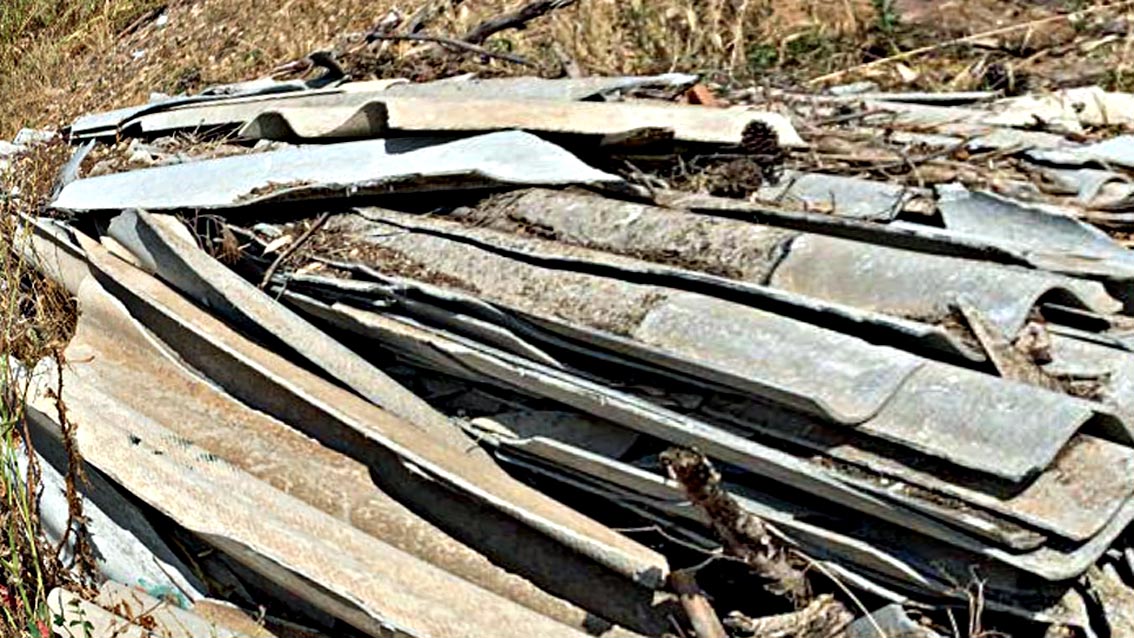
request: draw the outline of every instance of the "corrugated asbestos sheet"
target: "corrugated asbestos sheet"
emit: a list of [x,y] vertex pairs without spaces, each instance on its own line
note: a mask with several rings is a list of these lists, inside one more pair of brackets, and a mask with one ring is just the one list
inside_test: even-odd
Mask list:
[[[85,460],[99,479],[90,489],[105,584],[101,608],[57,591],[53,605],[87,609],[101,626],[118,627],[124,613],[105,611],[138,592],[117,588],[130,560],[154,560],[164,568],[152,576],[186,598],[160,622],[218,628],[217,602],[137,508],[155,511],[182,537],[223,556],[224,574],[256,594],[291,601],[297,617],[315,631],[407,636],[664,635],[680,608],[667,580],[675,555],[649,534],[713,552],[720,521],[694,502],[662,462],[669,448],[692,448],[716,464],[734,502],[856,592],[905,605],[966,605],[964,584],[979,573],[984,604],[996,612],[1093,631],[1083,592],[1098,599],[1106,623],[1132,591],[1112,560],[1134,555],[1127,530],[1134,517],[1134,259],[1122,239],[1133,211],[1130,138],[1098,135],[1098,127],[1127,121],[1133,97],[1090,88],[1053,96],[1000,99],[994,94],[817,96],[771,93],[719,108],[632,97],[636,91],[688,89],[696,77],[358,83],[320,89],[184,97],[82,118],[69,129],[71,142],[130,138],[129,160],[95,146],[96,174],[63,179],[50,218],[29,220],[28,252],[77,299],[82,314],[61,375]],[[59,465],[58,418],[46,389],[33,404],[33,424],[44,465]],[[177,136],[187,131],[227,134],[229,153]],[[897,628],[913,622],[895,606],[880,618]]]

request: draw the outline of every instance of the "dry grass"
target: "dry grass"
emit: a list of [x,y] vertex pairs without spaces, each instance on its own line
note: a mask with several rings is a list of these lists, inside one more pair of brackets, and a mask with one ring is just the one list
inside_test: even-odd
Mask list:
[[[215,0],[5,0],[0,7],[0,136],[10,136],[19,126],[60,126],[81,113],[145,101],[151,92],[177,93],[268,74],[273,67],[319,49],[349,50],[392,11],[407,18],[427,3],[442,9],[424,28],[424,34],[459,37],[481,21],[524,4],[518,0]],[[561,74],[564,56],[591,74],[685,71],[701,73],[715,82],[791,84],[905,50],[1006,25],[1041,19],[1084,6],[1080,1],[1034,3],[1023,0],[580,0],[523,30],[498,33],[486,42],[487,48],[515,53],[538,63],[537,73]],[[892,65],[845,77],[845,82],[869,77],[886,86],[899,85],[917,89],[972,89],[986,84],[985,69],[994,62],[1005,62],[1050,84],[1100,82],[1119,89],[1130,85],[1131,36],[1103,38],[1122,13],[1106,12],[1085,23],[1062,22],[1019,31],[978,46],[953,47],[908,61],[918,78],[904,82]],[[471,69],[486,75],[533,72],[530,68],[453,53],[442,59],[420,53],[432,45],[382,42],[346,58],[355,76],[408,76],[420,80]],[[157,7],[165,8],[162,24],[136,20]]]
[[[34,459],[21,452],[26,449],[27,433],[24,409],[30,379],[19,370],[30,370],[45,357],[57,358],[73,332],[76,310],[71,298],[60,286],[36,273],[17,247],[26,231],[18,223],[20,213],[37,213],[50,192],[55,174],[69,153],[60,142],[35,147],[17,161],[12,170],[0,176],[0,193],[19,194],[0,197],[0,636],[50,636],[51,619],[46,606],[46,595],[55,586],[74,583],[72,572],[58,560],[56,548],[44,539],[38,519],[38,499],[42,489]],[[74,483],[68,483],[75,520],[81,520],[81,503],[74,496]],[[79,554],[86,556],[79,543]]]
[[[146,100],[152,91],[175,93],[266,74],[277,65],[322,48],[348,49],[354,37],[373,28],[391,9],[409,17],[427,0],[376,3],[369,0],[170,0],[164,26],[148,23],[127,34],[123,29],[160,2],[156,0],[88,0],[87,20],[60,19],[37,30],[24,28],[0,34],[0,98],[0,136],[8,136],[21,126],[58,126],[85,112]],[[870,0],[581,0],[524,30],[501,33],[485,43],[489,48],[512,51],[540,62],[544,74],[559,73],[556,46],[590,73],[628,73],[678,70],[706,72],[718,79],[754,80],[786,61],[809,55],[826,70],[841,64],[833,43],[855,40],[874,27],[874,11]],[[467,0],[451,3],[424,31],[436,35],[459,36],[481,21],[522,4],[516,0]],[[366,71],[387,75],[414,72],[414,66],[394,63],[418,44],[378,44]],[[471,68],[492,74],[531,71],[496,61],[488,65],[464,58]],[[20,0],[48,5],[50,0]]]

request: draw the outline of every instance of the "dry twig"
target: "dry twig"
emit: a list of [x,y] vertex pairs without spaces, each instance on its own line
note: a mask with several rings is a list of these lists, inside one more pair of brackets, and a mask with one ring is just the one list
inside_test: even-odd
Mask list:
[[770,580],[769,590],[790,597],[794,602],[809,599],[809,588],[805,574],[793,565],[787,553],[781,551],[770,530],[761,520],[742,509],[720,485],[720,476],[704,456],[695,451],[675,448],[665,452],[661,459],[671,476],[681,484],[691,502],[705,513],[712,522],[713,528],[722,539],[726,552],[742,559],[762,577]]
[[698,638],[729,638],[727,634],[711,604],[697,584],[694,573],[690,570],[675,570],[670,574],[669,581],[672,588],[678,595],[682,605]]
[[538,0],[528,4],[516,11],[486,20],[477,25],[461,39],[467,43],[480,44],[493,35],[502,31],[512,29],[523,29],[530,22],[551,12],[574,4],[577,0]]
[[298,250],[303,245],[327,222],[331,215],[329,212],[325,212],[294,242],[287,246],[267,270],[260,285],[261,289],[265,289],[280,266]]
[[406,24],[406,33],[415,34],[421,31],[430,22],[439,16],[443,11],[457,7],[462,3],[462,0],[434,0],[425,4],[416,11],[409,19]]
[[[757,618],[750,618],[736,612],[731,613],[725,623],[738,634],[758,638],[825,638],[842,635],[847,626],[854,620],[854,615],[842,604],[829,594],[825,594],[818,597],[804,608],[793,612]],[[877,636],[887,636],[879,627]]]

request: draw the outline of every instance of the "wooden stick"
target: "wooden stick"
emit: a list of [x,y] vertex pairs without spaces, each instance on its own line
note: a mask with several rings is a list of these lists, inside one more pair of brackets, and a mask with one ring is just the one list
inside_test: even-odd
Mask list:
[[989,37],[997,36],[1065,20],[1072,20],[1092,14],[1107,10],[1119,9],[1134,6],[1134,0],[1126,0],[1118,3],[1098,6],[1069,13],[1040,19],[987,31],[915,49],[831,73],[809,80],[808,85],[819,84],[839,79],[847,75],[943,49],[949,47],[973,42]]
[[329,212],[325,212],[294,242],[285,248],[268,269],[265,274],[260,285],[260,289],[265,289],[280,266],[289,258],[322,227],[327,222],[331,215]]
[[475,44],[449,38],[420,34],[391,34],[371,33],[366,36],[365,42],[369,43],[377,40],[430,42],[464,50],[470,52],[511,62],[531,67],[536,67],[534,63],[524,58],[509,54],[493,52]]
[[156,19],[164,12],[168,9],[168,5],[163,4],[144,13],[130,23],[118,33],[117,38],[121,40],[134,33],[147,23]]
[[466,34],[461,40],[469,43],[480,44],[496,33],[510,29],[523,29],[527,23],[558,9],[573,5],[577,0],[538,0],[528,4],[516,11],[493,18],[480,23]]
[[695,575],[689,570],[675,570],[669,574],[669,581],[672,588],[677,594],[698,638],[729,638],[715,611],[696,582]]

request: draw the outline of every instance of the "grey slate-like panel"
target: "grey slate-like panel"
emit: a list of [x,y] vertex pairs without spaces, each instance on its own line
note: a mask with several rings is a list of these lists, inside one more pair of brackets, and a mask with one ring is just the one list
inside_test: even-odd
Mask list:
[[[1007,334],[1014,336],[1039,298],[1053,295],[1098,312],[1117,312],[1121,307],[1099,283],[1027,269],[876,245],[819,234],[790,231],[769,224],[697,214],[578,193],[535,189],[503,197],[474,209],[459,209],[451,215],[472,228],[453,228],[449,232],[490,240],[482,226],[522,236],[529,225],[543,230],[556,240],[537,243],[546,251],[566,252],[560,244],[569,244],[766,285],[772,288],[869,311],[933,324],[948,316],[962,295]],[[525,245],[536,245],[536,240],[524,238]],[[502,239],[492,241],[496,246],[507,243]]]
[[621,181],[615,176],[591,168],[560,147],[523,132],[509,131],[456,140],[370,140],[325,146],[301,146],[266,152],[126,172],[79,180],[66,186],[52,205],[56,209],[72,211],[142,209],[158,210],[230,207],[274,200],[334,196],[340,197],[374,193],[431,190],[431,181],[449,189],[459,186],[481,187],[497,184],[578,184]]
[[[573,348],[597,358],[613,358],[727,387],[836,422],[854,425],[863,432],[1011,480],[1019,480],[1046,467],[1076,430],[1097,415],[1110,426],[1104,408],[1067,396],[936,363],[809,324],[712,297],[557,268],[541,267],[433,233],[346,216],[332,222],[332,227],[396,255],[409,256],[428,266],[425,274],[400,272],[381,259],[365,264],[386,276],[418,278],[423,275],[470,300],[470,308],[485,301],[514,316],[502,320],[496,310],[485,318],[522,324],[528,340],[553,342],[563,337],[573,342]],[[1031,441],[1029,446],[979,444],[999,444],[1006,431]],[[1119,437],[1125,430],[1115,425],[1109,430]],[[388,212],[386,218],[404,218]]]
[[[360,105],[381,95],[415,97],[485,99],[506,95],[511,99],[537,99],[571,101],[593,98],[614,92],[638,88],[657,87],[678,90],[697,81],[697,76],[673,73],[647,76],[542,79],[529,77],[458,80],[449,79],[432,82],[412,83],[402,80],[386,80],[350,83],[330,88],[305,91],[300,83],[246,83],[248,89],[236,94],[201,95],[171,98],[157,102],[81,116],[68,128],[73,137],[114,136],[119,130],[136,124],[151,133],[172,128],[242,124],[250,120],[263,109],[287,106],[339,106]],[[150,121],[143,125],[138,120],[151,115]]]
[[[604,340],[604,346],[637,350],[639,355],[692,374],[777,399],[841,422],[858,423],[875,414],[919,363],[919,359],[898,350],[873,346],[859,339],[719,299],[564,270],[537,267],[459,242],[425,233],[390,233],[396,226],[340,216],[329,227],[350,234],[356,241],[414,259],[445,278],[445,287],[474,292],[486,300],[560,323],[567,329],[588,329],[588,338]],[[751,339],[778,332],[780,337],[763,342],[774,350],[735,350],[736,338]],[[383,260],[366,264],[380,270],[391,268]],[[669,321],[680,314],[692,325],[679,320]]]
[[1074,148],[1038,150],[1031,151],[1026,155],[1037,162],[1063,166],[1109,165],[1130,168],[1134,168],[1134,135],[1122,135],[1099,142]]
[[[425,327],[337,304],[333,308],[306,300],[301,306],[349,331],[379,339],[396,349],[443,351],[462,365],[524,392],[560,401],[579,410],[676,444],[693,446],[712,457],[775,481],[803,490],[955,546],[961,554],[967,551],[1055,581],[1076,577],[1098,558],[1134,516],[1134,504],[1128,502],[1088,544],[1065,550],[1043,547],[1023,554],[992,547],[926,517],[893,504],[880,508],[879,500],[845,484],[834,490],[829,482],[836,476],[824,468],[688,416],[682,415],[570,373],[524,360],[455,336],[445,336]],[[871,518],[863,518],[856,531],[871,530]],[[1005,585],[1011,587],[1018,577],[1005,575]],[[907,558],[916,558],[918,550],[907,547]],[[910,536],[902,542],[914,542],[917,536]],[[971,555],[963,564],[972,565]]]
[[84,239],[82,247],[101,281],[111,281],[118,298],[175,352],[239,400],[283,420],[334,449],[354,457],[370,458],[377,449],[404,459],[439,484],[448,486],[444,493],[478,501],[521,523],[523,532],[550,537],[570,548],[572,556],[587,557],[650,588],[659,584],[665,569],[664,558],[517,482],[492,465],[479,463],[466,451],[443,445],[361,398],[298,367],[274,353],[251,342],[156,280],[106,253],[100,246]]
[[889,221],[895,218],[906,203],[921,193],[917,190],[901,185],[828,174],[786,171],[779,183],[763,186],[754,193],[754,198],[761,201],[775,203],[796,203],[825,210],[830,209],[840,216],[877,221]]
[[1006,335],[1015,336],[1041,298],[1061,298],[1100,312],[1117,312],[1122,306],[1109,295],[1100,283],[1016,267],[928,254],[857,242],[816,234],[805,234],[793,241],[787,255],[779,263],[770,280],[770,285],[799,293],[878,312],[931,321],[949,315],[961,300],[977,308]]
[[[986,480],[969,472],[942,472],[938,466],[927,467],[916,459],[909,459],[857,437],[843,429],[838,429],[758,404],[724,400],[718,397],[709,400],[698,413],[711,421],[720,421],[768,436],[777,437],[837,460],[866,468],[882,477],[891,477],[915,487],[922,488],[1001,515],[1024,525],[1049,532],[1071,541],[1084,542],[1102,530],[1134,492],[1134,448],[1089,435],[1077,434],[1060,453],[1050,467],[1023,488],[994,480]],[[894,482],[873,480],[874,489],[884,493],[894,490]],[[861,481],[855,484],[862,489],[867,489]]]
[[177,218],[130,210],[112,220],[108,229],[109,234],[154,270],[155,274],[186,296],[213,310],[243,328],[278,339],[329,375],[367,399],[411,423],[443,444],[461,445],[462,438],[444,416],[368,362],[330,336],[310,324],[203,251],[190,238],[181,236],[185,229]]
[[572,101],[584,100],[619,91],[644,88],[664,88],[678,90],[696,83],[698,76],[678,73],[669,73],[651,76],[597,77],[548,79],[529,77],[505,78],[480,78],[465,80],[444,80],[422,83],[404,83],[391,86],[385,93],[392,96],[432,98],[449,98],[482,99],[506,96],[510,99],[522,99]]
[[[758,375],[781,396],[801,395],[817,403],[820,411],[840,421],[854,423],[870,421],[921,365],[916,357],[888,348],[871,348],[853,338],[754,309],[690,293],[677,293],[653,307],[632,335],[641,342],[737,377],[734,387],[747,386],[741,379]],[[753,386],[747,391],[768,395],[771,391]]]
[[1128,268],[1134,267],[1134,253],[1123,247],[1102,231],[1056,209],[1022,203],[987,192],[970,192],[960,186],[947,186],[939,189],[940,196],[939,207],[947,228],[995,241],[1019,245],[1030,249],[1062,254],[1070,258],[1116,263]]

